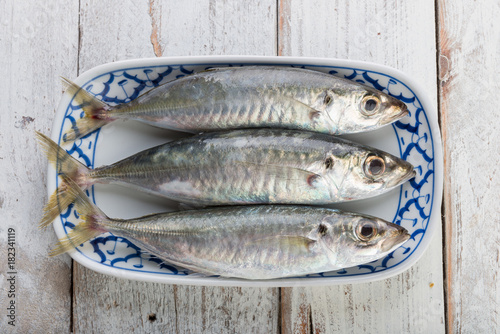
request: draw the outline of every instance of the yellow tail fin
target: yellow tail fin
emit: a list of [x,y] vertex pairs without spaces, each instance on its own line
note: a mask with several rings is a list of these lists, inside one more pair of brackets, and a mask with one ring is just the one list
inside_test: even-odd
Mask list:
[[80,105],[84,112],[84,117],[77,120],[70,130],[67,131],[63,136],[64,142],[73,141],[86,135],[114,120],[107,117],[107,112],[111,107],[98,99],[83,89],[66,78],[62,78],[63,83],[67,88],[66,93],[73,97],[75,104]]
[[[37,138],[48,159],[49,163],[55,167],[58,174],[65,175],[75,181],[81,187],[85,188],[89,187],[92,183],[87,176],[90,170],[90,169],[75,159],[48,137],[38,132],[37,133]],[[71,192],[68,192],[68,186],[65,179],[50,197],[48,202],[44,209],[43,216],[40,223],[40,227],[45,227],[51,224],[57,216],[69,206],[75,199]]]
[[50,251],[49,256],[55,256],[64,253],[73,249],[77,246],[107,231],[104,227],[106,222],[111,221],[98,207],[94,205],[86,195],[74,181],[66,177],[62,177],[67,187],[66,191],[68,196],[74,198],[76,202],[76,209],[80,215],[82,222],[75,226],[73,230],[68,233],[67,237],[59,240],[54,249]]

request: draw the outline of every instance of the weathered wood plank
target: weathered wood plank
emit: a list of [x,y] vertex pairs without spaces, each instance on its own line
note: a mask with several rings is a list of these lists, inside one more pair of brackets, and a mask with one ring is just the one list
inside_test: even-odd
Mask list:
[[160,3],[156,1],[151,1],[151,9],[152,21],[157,30],[153,29],[151,38],[152,42],[157,41],[155,48],[157,56],[222,55],[263,55],[272,56],[276,55],[276,0],[241,1],[219,0],[206,0],[198,1],[190,0],[179,2],[172,1]]
[[[0,333],[68,332],[70,328],[71,278],[71,263],[68,258],[48,258],[48,250],[57,241],[52,229],[42,231],[37,228],[43,206],[47,198],[45,184],[47,163],[35,140],[34,131],[50,132],[55,106],[58,102],[62,88],[57,75],[72,76],[76,74],[76,61],[78,38],[78,3],[52,0],[42,2],[32,1],[7,1],[0,1],[0,99],[2,107],[0,111],[0,201],[0,260]],[[15,229],[15,268],[7,267],[7,233],[9,228]],[[15,302],[15,327],[8,324],[7,308],[11,301]],[[14,281],[6,281],[14,275]],[[12,270],[18,274],[9,274]]]
[[74,320],[73,329],[74,333],[104,332],[109,333],[130,333],[134,332],[155,333],[172,333],[177,332],[175,296],[174,292],[175,286],[162,284],[131,281],[98,274],[80,265],[75,264],[74,275],[75,279],[73,303],[74,313]]
[[[133,332],[175,332],[175,302],[173,296],[173,286],[131,281],[107,276],[94,272],[74,263],[73,329],[75,333],[85,333],[91,331],[106,330],[114,333]],[[82,1],[80,12],[80,38],[79,69],[81,73],[103,63],[126,59],[146,57],[154,57],[154,51],[150,41],[152,27],[149,12],[149,2],[122,2],[111,11],[106,8],[110,5],[100,2]]]
[[499,277],[500,238],[498,228],[500,221],[500,208],[498,204],[500,183],[498,176],[500,161],[500,145],[498,140],[500,117],[496,100],[500,85],[497,78],[500,65],[500,23],[498,19],[500,8],[498,1],[484,2],[479,6],[465,1],[451,2],[439,1],[439,71],[442,133],[444,141],[445,171],[445,265],[447,281],[447,328],[450,333],[498,333],[500,326],[500,285]]
[[178,333],[278,333],[279,289],[261,288],[206,287],[184,286],[174,286],[177,314],[176,321]]
[[[279,54],[286,56],[311,56],[343,58],[370,61],[394,67],[405,72],[427,88],[426,92],[435,104],[437,98],[434,5],[433,1],[383,2],[348,1],[316,1],[313,6],[309,2],[301,0],[279,0],[279,25],[278,46]],[[340,333],[368,333],[444,332],[444,309],[441,234],[440,230],[422,259],[408,271],[391,279],[367,284],[312,288],[282,288],[282,327],[284,333],[304,333],[317,332]]]
[[[162,24],[158,32],[158,40],[164,56],[191,55],[208,55],[241,54],[276,55],[276,5],[274,1],[260,1],[244,4],[236,1],[196,1],[164,5],[153,11],[153,19]],[[278,331],[279,289],[273,288],[240,288],[176,286],[177,324],[179,333],[241,333],[245,332],[262,333],[274,333]]]
[[[113,60],[142,57],[218,54],[254,54],[267,55],[276,53],[276,2],[267,0],[241,6],[229,1],[202,1],[162,2],[153,0],[148,2],[123,2],[112,12],[108,12],[106,4],[87,1],[81,1],[81,31],[80,72]],[[175,332],[184,333],[259,332],[266,333],[278,331],[279,289],[271,289],[208,287],[195,287],[127,281],[101,275],[75,264],[74,327],[76,333],[106,328],[116,332]]]

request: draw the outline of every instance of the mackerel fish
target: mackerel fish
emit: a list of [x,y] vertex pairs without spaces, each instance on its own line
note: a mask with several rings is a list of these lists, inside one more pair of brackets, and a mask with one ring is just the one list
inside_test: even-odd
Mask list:
[[352,213],[348,213],[326,208],[299,206],[281,206],[277,205],[261,206],[223,207],[156,214],[128,220],[109,218],[87,198],[78,185],[69,179],[68,190],[76,199],[76,208],[82,220],[56,247],[50,255],[56,255],[66,252],[100,234],[109,232],[127,239],[143,250],[155,255],[166,262],[189,269],[197,273],[255,280],[270,279],[325,272],[367,263],[383,257],[393,251],[410,238],[410,234],[402,227],[374,217]]
[[[38,132],[38,137],[49,160],[57,169],[58,174],[66,175],[77,183],[84,190],[96,183],[109,183],[125,185],[139,190],[197,206],[208,206],[262,204],[328,204],[372,197],[388,191],[414,177],[415,171],[411,164],[397,157],[380,150],[328,135],[291,130],[259,129],[206,133],[173,141],[138,153],[111,165],[90,169],[76,160],[49,138]],[[60,186],[49,199],[41,225],[48,225],[75,200],[65,191],[67,186],[63,180]]]
[[79,119],[63,137],[65,141],[75,140],[117,119],[129,119],[141,121],[159,127],[189,132],[202,132],[244,128],[280,128],[304,130],[337,135],[373,130],[402,118],[408,114],[407,106],[396,98],[365,85],[318,71],[299,68],[272,66],[249,66],[241,67],[214,68],[177,79],[152,89],[128,103],[112,106],[106,104],[68,80],[63,79],[68,88],[67,92],[84,111],[84,117]]

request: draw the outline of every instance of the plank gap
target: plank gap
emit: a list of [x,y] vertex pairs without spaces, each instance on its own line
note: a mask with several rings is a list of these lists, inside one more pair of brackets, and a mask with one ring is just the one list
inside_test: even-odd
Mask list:
[[[436,55],[436,73],[437,81],[436,79],[437,99],[437,114],[439,127],[442,128],[441,111],[441,99],[440,92],[441,94],[440,63],[440,57],[441,53],[440,44],[440,36],[439,13],[439,9],[438,0],[436,0],[435,3],[434,13],[435,21],[435,31]],[[444,242],[443,245],[444,248]]]
[[75,266],[74,265],[74,261],[75,260],[71,259],[71,268],[70,273],[71,271],[70,290],[70,319],[69,328],[71,333],[75,333],[74,322],[74,311],[75,287],[74,280],[76,275],[74,275]]
[[178,333],[178,309],[177,305],[178,295],[178,287],[177,285],[173,285],[174,304],[175,322],[175,332]]
[[[69,325],[71,333],[75,333],[75,320],[76,294],[75,290],[76,288],[75,280],[77,276],[75,273],[76,267],[75,262],[71,257],[71,267],[70,274],[71,272],[70,287],[70,323]],[[77,49],[76,70],[76,76],[78,77],[80,73],[80,53],[82,44],[82,40],[81,15],[82,14],[81,7],[81,0],[78,0],[78,21],[77,25],[78,33]]]
[[309,332],[310,334],[314,333],[313,325],[312,312],[312,308],[311,304],[309,304],[308,313],[309,330]]
[[[280,32],[280,0],[276,0],[276,55],[279,56],[279,50]],[[279,293],[281,296],[281,288],[279,288],[280,292]]]
[[[445,187],[443,187],[443,191],[441,207],[442,253],[443,262],[442,260],[443,284],[443,302],[444,312],[445,332],[450,333],[451,328],[449,322],[449,314],[448,309],[449,305],[448,300],[448,294],[449,294],[447,282],[450,277],[448,277],[447,270],[448,263],[447,258],[448,255],[446,238],[447,240],[446,217],[447,205],[445,197]],[[440,64],[441,50],[440,26],[441,13],[440,11],[439,0],[434,1],[435,28],[436,54],[436,85],[437,111],[438,123],[441,130],[443,127],[441,113],[442,110],[441,105],[442,100],[441,95],[442,91],[441,86],[441,68]],[[445,147],[444,142],[446,138],[442,135],[443,147]],[[443,182],[446,182],[446,178],[444,178]],[[442,168],[446,168],[445,164]]]
[[[284,44],[285,38],[283,38],[286,32],[290,32],[289,22],[290,14],[290,5],[289,0],[277,0],[277,32],[278,30],[277,37],[277,56],[284,56],[284,53],[289,53],[285,50],[286,46]],[[287,54],[288,57],[291,54]]]
[[277,329],[277,333],[282,333],[282,323],[281,325],[282,319],[282,292],[283,288],[278,288],[278,309],[277,322],[278,320]]

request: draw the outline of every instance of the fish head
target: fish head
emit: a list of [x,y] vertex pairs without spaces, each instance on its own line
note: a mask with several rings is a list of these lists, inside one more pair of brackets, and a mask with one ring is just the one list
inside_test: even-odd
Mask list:
[[375,89],[362,85],[357,86],[351,86],[350,89],[346,89],[345,92],[338,101],[330,102],[330,106],[327,106],[326,110],[331,119],[335,129],[345,129],[341,132],[335,134],[350,133],[354,133],[373,130],[396,121],[409,114],[406,104],[396,98]]
[[336,150],[326,157],[324,165],[324,176],[330,189],[331,197],[338,201],[346,201],[372,197],[386,192],[400,185],[414,177],[416,173],[413,166],[409,162],[388,153],[375,149],[370,149],[359,146],[357,149]]
[[409,239],[410,235],[404,227],[386,221],[382,219],[370,216],[346,213],[343,219],[336,218],[336,222],[330,230],[330,235],[323,238],[324,244],[330,254],[331,260],[339,264],[343,267],[349,267],[366,263],[379,259],[394,251]]

